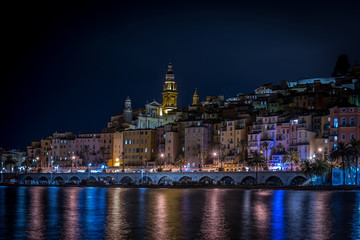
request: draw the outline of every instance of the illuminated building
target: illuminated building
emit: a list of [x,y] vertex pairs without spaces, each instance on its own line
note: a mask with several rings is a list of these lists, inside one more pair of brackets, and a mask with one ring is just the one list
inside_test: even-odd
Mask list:
[[138,129],[136,130],[127,130],[123,132],[123,144],[125,165],[130,166],[128,165],[137,166],[145,166],[147,161],[154,161],[156,157],[157,151],[157,131],[154,129]]
[[162,109],[164,114],[168,114],[169,112],[177,109],[177,97],[178,93],[177,90],[177,86],[175,82],[175,79],[171,63],[169,63],[168,67],[168,71],[166,75],[165,83],[163,89],[163,94],[162,92],[163,98],[163,103],[162,105],[163,109]]

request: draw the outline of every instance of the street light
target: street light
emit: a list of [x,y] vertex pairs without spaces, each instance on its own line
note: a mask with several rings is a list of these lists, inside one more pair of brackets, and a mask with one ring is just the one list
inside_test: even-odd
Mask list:
[[91,171],[90,166],[91,168],[91,163],[88,164],[89,170],[89,181],[91,176]]
[[220,158],[221,156],[220,155],[221,151],[219,154],[217,152],[213,152],[213,156],[216,157],[218,157],[218,163],[220,161],[221,166],[221,170],[223,170],[222,160]]
[[73,171],[73,165],[75,160],[75,156],[72,156],[71,169],[71,174]]
[[159,156],[161,156],[164,167],[165,167],[164,156],[164,154],[162,152],[161,155]]
[[[39,158],[40,157],[36,157],[37,163],[39,159]],[[41,165],[42,165],[40,161],[40,169],[41,169],[42,166]],[[40,172],[42,171],[38,171]]]
[[52,173],[53,175],[52,169],[54,160],[52,160],[51,163],[51,172],[50,170],[51,174],[51,183],[52,181]]

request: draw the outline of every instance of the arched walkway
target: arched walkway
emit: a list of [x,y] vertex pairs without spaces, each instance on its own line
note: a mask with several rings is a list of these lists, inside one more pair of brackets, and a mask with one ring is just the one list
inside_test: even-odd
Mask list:
[[256,184],[256,180],[255,178],[251,176],[248,176],[244,178],[241,182],[242,185],[250,185],[248,186],[254,185]]
[[192,181],[192,178],[187,176],[185,176],[181,178],[180,177],[179,182],[183,183],[187,182]]
[[97,179],[93,176],[91,176],[87,178],[87,181],[90,182],[97,182]]
[[272,176],[268,178],[265,183],[268,186],[282,186],[284,185],[282,181],[279,177],[273,176]]
[[234,185],[235,183],[235,182],[231,177],[227,176],[226,176],[222,178],[221,179],[219,182],[220,184],[227,185]]
[[76,176],[72,176],[69,181],[71,184],[79,184],[81,182],[80,178]]
[[153,181],[150,177],[146,176],[143,176],[139,181],[139,183],[144,183],[148,184],[153,183]]
[[34,179],[30,176],[26,176],[24,180],[27,181],[33,181]]
[[30,176],[26,176],[24,180],[24,184],[31,184],[32,180],[33,181],[35,180]]
[[130,177],[128,176],[126,176],[122,178],[119,182],[119,184],[124,185],[132,185],[134,184],[134,180]]
[[38,184],[48,184],[49,183],[49,179],[44,176],[42,176],[38,179],[37,183],[38,181]]
[[55,177],[53,181],[60,185],[62,185],[66,183],[66,181],[60,176],[56,176],[58,177]]
[[215,183],[214,182],[214,180],[207,176],[202,177],[199,181],[200,184],[204,184],[207,185]]
[[172,180],[171,178],[167,176],[163,176],[158,182],[158,185],[172,185]]
[[307,180],[305,177],[301,176],[296,176],[298,177],[293,178],[290,184],[290,186],[300,186],[304,184]]
[[107,177],[102,177],[103,180],[110,184],[116,184],[116,180],[111,176],[105,176]]

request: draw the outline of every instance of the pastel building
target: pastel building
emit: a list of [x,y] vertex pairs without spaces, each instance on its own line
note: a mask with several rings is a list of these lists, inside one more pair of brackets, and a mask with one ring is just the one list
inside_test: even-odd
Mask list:
[[189,168],[190,167],[198,167],[204,164],[204,159],[199,158],[199,154],[203,152],[207,153],[211,144],[212,137],[211,134],[211,124],[207,123],[202,123],[198,122],[201,124],[193,125],[189,126],[185,128],[185,157]]
[[347,143],[349,143],[352,138],[359,140],[360,138],[360,107],[355,106],[350,104],[346,106],[337,106],[330,109],[330,141],[333,145],[333,147],[336,147],[337,142],[341,141]]
[[62,167],[66,167],[72,164],[68,161],[75,153],[75,136],[70,132],[65,132],[63,133],[54,133],[51,140],[51,149],[50,164],[49,162],[50,167],[57,165]]
[[123,136],[124,144],[123,142],[124,156],[124,161],[125,165],[140,166],[145,166],[148,161],[154,162],[158,156],[157,149],[157,133],[155,129],[137,129],[135,130],[127,130],[123,132]]
[[123,131],[115,132],[113,134],[113,156],[112,160],[108,162],[108,166],[114,166],[118,167],[122,165],[124,156],[124,144]]
[[91,163],[93,165],[101,164],[100,163],[104,161],[104,156],[101,156],[100,149],[100,134],[98,133],[82,133],[84,134],[79,134],[75,139],[75,155],[83,160],[84,160],[83,164],[87,164]]
[[101,154],[101,156],[104,160],[103,162],[107,163],[112,161],[113,159],[113,131],[107,131],[109,132],[105,132],[99,133],[100,137],[100,148],[99,150]]
[[272,116],[258,116],[256,117],[256,121],[253,123],[252,132],[248,133],[248,152],[250,155],[251,151],[261,151],[264,142],[268,142],[268,148],[267,152],[268,156],[269,157],[273,147],[276,145],[276,140],[277,128],[278,118],[277,114]]

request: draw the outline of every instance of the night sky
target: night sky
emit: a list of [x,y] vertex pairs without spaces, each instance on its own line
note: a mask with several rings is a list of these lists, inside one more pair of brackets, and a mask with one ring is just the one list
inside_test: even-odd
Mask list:
[[196,87],[202,100],[208,95],[224,95],[230,97],[240,93],[251,93],[256,86],[271,82],[278,83],[282,80],[295,80],[305,77],[326,77],[331,75],[337,58],[340,54],[347,54],[352,65],[360,56],[360,1],[342,1],[336,4],[329,1],[314,4],[310,1],[289,1],[283,2],[267,1],[252,3],[227,2],[199,3],[165,1],[134,1],[69,3],[50,1],[46,3],[9,1],[8,5],[1,4],[2,59],[1,70],[1,106],[0,147],[25,149],[31,142],[46,137],[56,131],[72,131],[76,133],[98,131],[105,127],[111,116],[122,112],[126,96],[130,96],[133,108],[143,107],[146,102],[154,99],[161,103],[161,93],[168,62],[172,62],[180,94],[178,103],[182,108],[191,103],[193,91]]

